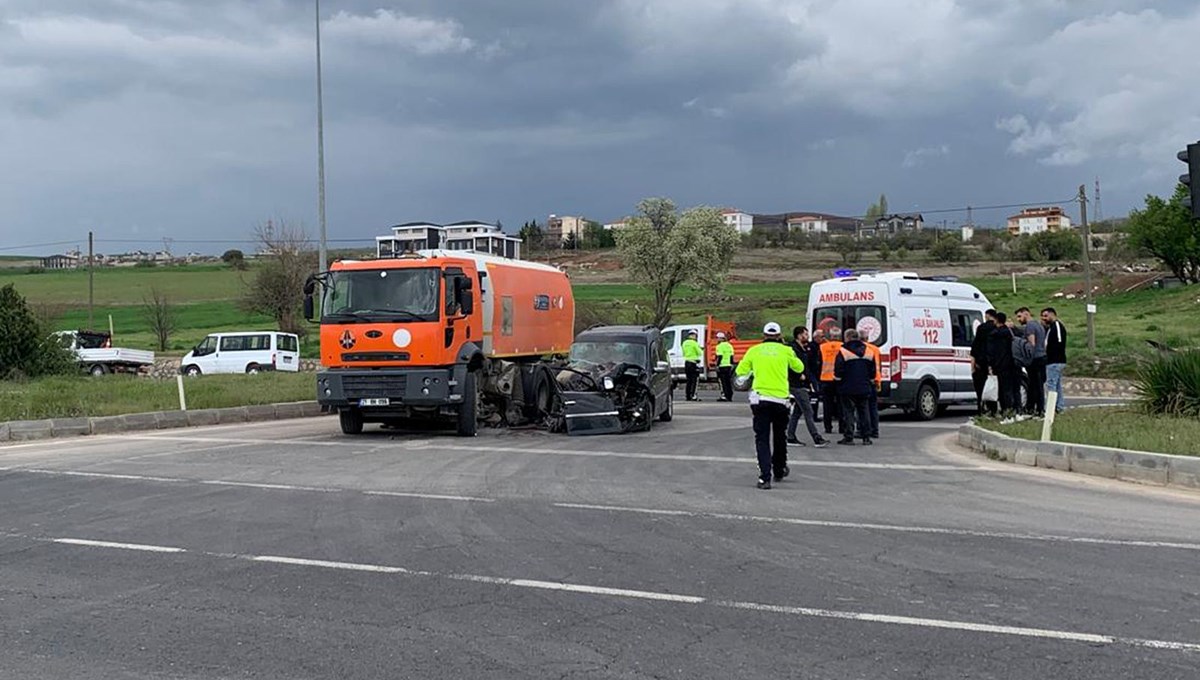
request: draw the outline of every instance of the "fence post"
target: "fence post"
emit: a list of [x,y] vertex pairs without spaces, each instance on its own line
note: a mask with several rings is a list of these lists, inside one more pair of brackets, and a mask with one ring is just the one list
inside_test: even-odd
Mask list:
[[182,373],[176,376],[177,380],[178,395],[181,412],[187,410],[184,385],[184,378]]
[[1056,415],[1056,411],[1058,396],[1056,391],[1048,391],[1046,396],[1045,413],[1041,437],[1041,442],[1047,442],[1052,441],[1052,431],[1053,425]]

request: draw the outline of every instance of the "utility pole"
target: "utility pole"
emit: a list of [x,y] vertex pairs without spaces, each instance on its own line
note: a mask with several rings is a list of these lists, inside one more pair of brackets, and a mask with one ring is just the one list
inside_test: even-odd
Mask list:
[[1091,247],[1091,238],[1087,215],[1087,208],[1086,185],[1080,185],[1079,192],[1080,211],[1083,242],[1083,261],[1085,276],[1088,348],[1094,357],[1096,350],[1094,328],[1094,318],[1096,311],[1096,307],[1094,303],[1090,253]]
[[321,15],[320,10],[320,0],[315,0],[316,22],[316,57],[317,79],[317,105],[318,165],[319,239],[319,271],[327,271],[327,243],[324,153],[323,134],[323,99],[320,32]]
[[88,330],[94,330],[94,236],[92,231],[89,231],[88,238],[89,249],[88,254],[88,271],[89,294],[88,309]]

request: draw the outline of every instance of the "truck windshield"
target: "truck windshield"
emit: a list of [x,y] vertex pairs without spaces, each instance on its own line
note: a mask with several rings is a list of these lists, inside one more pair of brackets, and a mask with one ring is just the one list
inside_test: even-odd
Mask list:
[[863,340],[878,346],[887,343],[887,329],[885,308],[881,306],[868,305],[823,306],[814,310],[813,328],[825,331],[830,339],[841,341],[843,330],[852,328],[857,330]]
[[438,321],[439,315],[440,269],[426,268],[369,270],[347,270],[331,272],[322,302],[322,316],[336,320],[340,317],[371,321]]

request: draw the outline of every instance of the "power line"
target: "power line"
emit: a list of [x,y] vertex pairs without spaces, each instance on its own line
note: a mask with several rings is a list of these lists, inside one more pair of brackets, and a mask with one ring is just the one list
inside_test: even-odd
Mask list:
[[8,251],[23,250],[46,247],[65,245],[72,245],[76,244],[77,240],[70,240],[66,241],[62,241],[41,243],[16,246],[8,246],[0,247],[0,251]]

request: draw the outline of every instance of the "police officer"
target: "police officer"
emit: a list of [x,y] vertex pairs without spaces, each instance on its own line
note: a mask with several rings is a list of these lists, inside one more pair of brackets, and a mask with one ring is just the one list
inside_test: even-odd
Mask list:
[[687,401],[699,401],[697,390],[701,364],[703,360],[703,349],[697,340],[698,334],[694,329],[687,332],[687,338],[682,344],[682,352],[685,363],[685,370],[686,382],[685,397]]
[[804,365],[789,346],[783,343],[779,323],[771,322],[764,325],[764,342],[750,348],[736,367],[738,379],[753,378],[753,385],[749,395],[753,419],[753,426],[759,470],[758,489],[771,489],[772,477],[777,482],[788,476],[786,429],[788,424],[789,372],[804,373]]
[[718,359],[717,372],[722,394],[718,401],[732,402],[733,390],[733,361],[734,349],[724,332],[718,332],[716,336],[718,343],[715,349],[715,353]]

